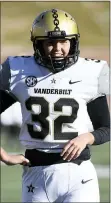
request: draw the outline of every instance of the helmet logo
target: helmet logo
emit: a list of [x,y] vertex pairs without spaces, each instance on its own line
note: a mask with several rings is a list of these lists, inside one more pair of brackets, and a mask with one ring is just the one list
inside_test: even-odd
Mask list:
[[53,21],[55,26],[54,31],[60,31],[60,28],[58,27],[59,23],[58,17],[57,10],[53,9],[52,12],[53,14],[52,15],[54,19],[54,21]]

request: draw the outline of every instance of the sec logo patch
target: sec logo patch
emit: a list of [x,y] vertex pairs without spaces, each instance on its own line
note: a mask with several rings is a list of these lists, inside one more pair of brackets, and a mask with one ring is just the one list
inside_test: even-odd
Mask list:
[[37,83],[37,78],[34,76],[28,76],[25,81],[26,85],[29,87],[34,87]]

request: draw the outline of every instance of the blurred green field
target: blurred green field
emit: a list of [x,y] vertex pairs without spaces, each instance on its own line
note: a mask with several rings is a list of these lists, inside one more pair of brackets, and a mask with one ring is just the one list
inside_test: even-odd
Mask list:
[[[20,44],[28,46],[28,40],[29,38],[31,25],[35,17],[36,16],[41,12],[47,9],[53,8],[54,7],[68,12],[75,17],[76,20],[79,26],[79,29],[82,37],[81,38],[81,45],[91,45],[95,46],[102,45],[108,46],[109,44],[109,2],[55,2],[44,2],[46,3],[40,2],[1,2],[1,23],[2,43],[8,44],[16,42],[17,44],[22,43]],[[104,27],[102,25],[103,23]]]
[[91,148],[92,162],[95,164],[105,165],[109,165],[110,163],[110,143],[105,143],[105,144],[97,146],[92,146]]
[[[12,166],[10,167],[6,166],[2,166],[1,169],[1,202],[21,202],[21,196],[22,182],[21,184],[22,176],[22,167],[20,166]],[[109,179],[99,179],[100,191],[101,198],[101,202],[109,202]]]

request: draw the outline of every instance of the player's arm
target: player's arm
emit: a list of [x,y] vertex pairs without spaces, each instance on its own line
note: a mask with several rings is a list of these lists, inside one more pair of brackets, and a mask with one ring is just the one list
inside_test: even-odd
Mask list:
[[12,97],[10,93],[4,90],[0,90],[0,99],[1,97],[0,102],[0,114],[3,112],[13,104],[17,101],[17,100]]
[[82,134],[68,142],[64,148],[61,154],[63,157],[63,159],[71,161],[70,160],[75,158],[75,159],[81,155],[86,148],[87,145],[99,145],[109,141],[110,139],[110,118],[108,106],[106,96],[102,96],[89,103],[88,103],[87,107],[89,115],[91,119],[94,129],[94,131],[92,132]]
[[10,70],[9,59],[8,59],[1,65],[0,70],[0,113],[2,113],[4,111],[14,103],[17,101],[12,95],[10,92],[10,85],[11,75]]
[[75,158],[76,159],[86,147],[88,145],[99,145],[109,141],[110,139],[110,119],[106,95],[109,95],[109,68],[107,64],[107,63],[104,64],[102,68],[98,79],[98,95],[104,96],[102,97],[98,98],[90,103],[89,102],[88,111],[89,113],[95,130],[92,132],[82,134],[71,140],[66,144],[61,154],[62,158],[69,161],[73,158]]
[[94,128],[95,130],[92,132],[91,133],[94,137],[94,142],[90,144],[97,145],[99,145],[104,143],[110,141],[110,114],[109,112],[107,99],[109,95],[109,67],[106,61],[102,62],[104,63],[101,69],[98,79],[98,93],[105,96],[97,99],[99,100],[94,101],[92,110],[91,114],[94,116],[92,117]]
[[14,165],[18,164],[25,165],[29,165],[29,160],[24,157],[25,156],[21,154],[15,155],[9,155],[1,146],[0,151],[0,161],[4,162],[6,165]]
[[[1,65],[0,70],[0,113],[2,113],[4,111],[14,103],[17,101],[12,95],[10,91],[10,83],[11,77],[9,61],[8,59]],[[5,164],[10,165],[20,164],[25,165],[29,163],[29,162],[22,154],[16,155],[9,155],[2,147],[0,150],[0,160],[4,162]]]
[[99,145],[104,143],[110,141],[110,115],[108,107],[107,98],[107,97],[109,94],[109,67],[107,63],[108,62],[102,61],[101,64],[101,70],[98,79],[98,95],[101,95],[101,97],[99,97],[93,101],[94,102],[88,104],[88,111],[92,122],[94,127],[94,131],[85,135],[84,133],[84,137],[88,143],[88,144],[92,145]]
[[88,144],[98,145],[102,144],[106,142],[110,141],[110,115],[107,101],[107,97],[105,96],[101,96],[103,97],[100,97],[91,102],[87,105],[88,112],[94,128],[94,131],[90,133],[94,136],[92,136],[92,141]]

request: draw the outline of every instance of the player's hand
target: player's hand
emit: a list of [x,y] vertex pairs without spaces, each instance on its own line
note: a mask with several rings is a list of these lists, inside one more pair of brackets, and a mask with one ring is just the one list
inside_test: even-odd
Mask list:
[[24,157],[25,156],[21,154],[19,155],[8,155],[7,159],[4,161],[5,164],[10,165],[17,165],[18,164],[26,166],[26,165],[30,165],[30,164],[29,160]]
[[94,138],[92,134],[90,133],[85,133],[87,134],[83,134],[71,140],[67,143],[63,149],[63,150],[61,154],[61,155],[65,161],[66,160],[69,161],[73,159],[76,159],[81,153],[85,148],[87,144],[92,144],[94,142]]

